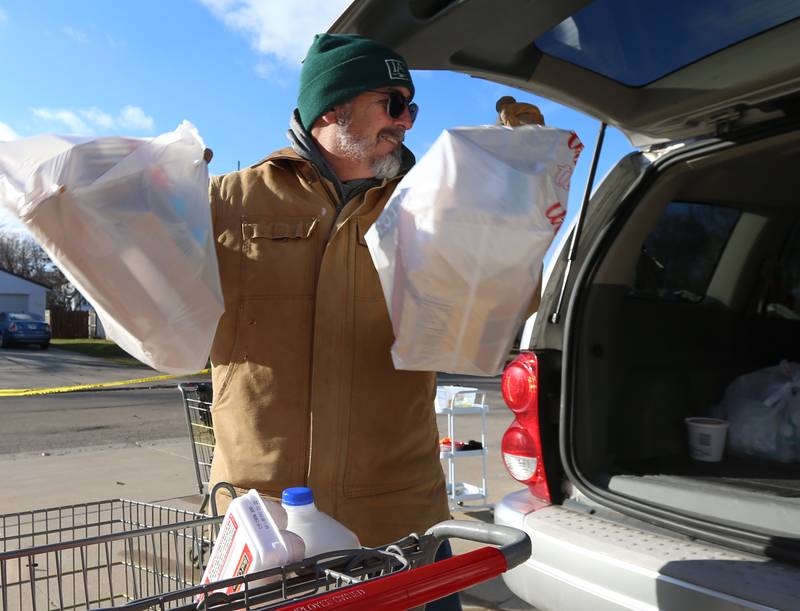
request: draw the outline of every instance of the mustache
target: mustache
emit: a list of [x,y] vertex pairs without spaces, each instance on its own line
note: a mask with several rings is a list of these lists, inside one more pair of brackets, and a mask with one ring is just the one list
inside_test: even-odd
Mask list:
[[379,132],[378,137],[379,138],[384,135],[389,136],[394,139],[398,141],[398,143],[403,144],[405,137],[405,130],[400,128],[384,128]]

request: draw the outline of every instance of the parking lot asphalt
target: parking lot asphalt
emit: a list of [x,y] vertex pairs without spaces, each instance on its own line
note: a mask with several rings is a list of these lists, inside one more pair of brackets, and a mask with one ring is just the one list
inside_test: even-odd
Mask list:
[[[132,499],[185,508],[198,508],[200,503],[190,443],[179,410],[179,397],[176,390],[173,399],[166,395],[162,408],[171,412],[169,423],[149,433],[153,438],[115,439],[96,428],[94,435],[65,448],[56,435],[43,447],[28,451],[0,453],[0,466],[6,494],[0,496],[0,515],[26,510],[114,498]],[[46,387],[114,381],[153,376],[156,372],[146,368],[120,367],[93,357],[58,350],[13,349],[0,351],[0,388]],[[481,379],[479,385],[485,391],[490,410],[487,415],[485,432],[487,445],[486,476],[489,504],[519,487],[506,473],[500,459],[499,440],[511,420],[511,414],[501,403],[498,379]],[[513,610],[531,608],[507,590],[500,577],[462,592],[463,607],[468,610],[501,609]],[[42,407],[43,400],[36,397],[25,398],[33,408],[21,408],[8,399],[0,398],[0,416],[13,411],[17,418],[25,418],[24,409],[28,409],[30,434],[53,423],[58,409],[69,410],[68,399],[62,402],[49,395],[54,407]],[[115,391],[82,393],[96,408],[70,411],[63,419],[72,423],[74,429],[96,426],[105,398],[115,396]],[[483,475],[481,458],[470,457],[456,461],[456,480],[479,484]],[[482,426],[480,415],[461,415],[456,420],[457,440],[480,439]],[[470,511],[459,508],[454,517],[491,521],[491,512],[485,509]],[[455,376],[442,376],[440,384],[473,385],[477,380]],[[462,553],[478,546],[472,543],[454,542],[454,553]],[[120,419],[150,413],[131,406],[132,411],[120,412]],[[441,415],[437,419],[442,436],[447,434],[447,419]],[[101,425],[115,429],[114,415]],[[132,394],[142,395],[152,391],[142,388]],[[36,424],[35,418],[48,420]]]
[[147,367],[128,367],[115,364],[109,361],[90,356],[63,350],[51,346],[47,351],[32,347],[16,347],[0,349],[0,389],[31,388],[47,388],[142,378],[160,374]]

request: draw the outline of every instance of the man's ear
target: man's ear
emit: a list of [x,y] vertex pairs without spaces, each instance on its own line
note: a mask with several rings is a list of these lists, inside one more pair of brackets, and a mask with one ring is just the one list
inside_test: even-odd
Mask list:
[[318,120],[319,126],[324,126],[333,124],[337,124],[338,114],[335,109],[331,109],[321,114]]

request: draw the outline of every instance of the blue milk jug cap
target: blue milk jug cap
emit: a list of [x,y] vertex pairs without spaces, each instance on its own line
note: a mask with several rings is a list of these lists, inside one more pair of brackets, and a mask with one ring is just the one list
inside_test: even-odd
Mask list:
[[312,490],[307,487],[293,487],[282,490],[282,502],[284,505],[293,506],[307,505],[313,503],[314,499]]

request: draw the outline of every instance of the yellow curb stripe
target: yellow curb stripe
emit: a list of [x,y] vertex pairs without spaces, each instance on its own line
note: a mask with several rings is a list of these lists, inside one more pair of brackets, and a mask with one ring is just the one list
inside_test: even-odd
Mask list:
[[0,389],[0,397],[18,397],[71,392],[94,389],[131,385],[173,379],[180,377],[187,377],[208,374],[211,370],[205,369],[196,373],[185,376],[171,375],[165,375],[122,381],[60,387],[35,389]]

